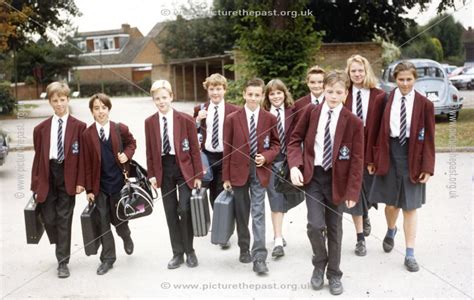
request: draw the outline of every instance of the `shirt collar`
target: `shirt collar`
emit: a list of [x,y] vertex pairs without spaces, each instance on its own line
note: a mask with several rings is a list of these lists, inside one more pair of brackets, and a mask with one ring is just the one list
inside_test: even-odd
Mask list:
[[[343,104],[341,103],[334,108],[332,108],[333,112],[333,116],[338,116],[340,113],[343,107]],[[324,102],[324,104],[322,108],[322,112],[320,113],[325,113],[326,115],[328,111],[332,109],[329,107],[327,102]]]
[[318,97],[317,97],[311,93],[310,96],[311,94],[311,103],[314,103],[316,99],[317,100],[318,100],[319,103],[322,103],[322,99],[324,98],[324,93],[323,93]]
[[283,106],[283,105],[278,108],[276,107],[273,105],[271,105],[270,111],[273,112],[275,112],[276,114],[277,110],[278,109],[280,109],[280,112],[284,112],[285,110]]
[[214,107],[216,107],[221,108],[224,104],[224,99],[222,99],[218,104],[214,104],[211,100],[209,103],[208,110],[209,108],[214,109]]
[[256,110],[252,112],[247,106],[245,103],[244,107],[247,115],[249,117],[253,114],[257,116],[258,116],[260,108],[259,105]]
[[158,114],[159,113],[160,120],[164,117],[166,117],[167,120],[171,120],[173,117],[173,110],[171,107],[170,109],[166,114],[162,114],[159,110]]
[[413,89],[408,93],[406,95],[402,95],[402,94],[399,89],[400,88],[396,88],[395,93],[395,99],[401,99],[401,97],[405,97],[406,101],[409,101],[414,100],[415,90]]
[[55,114],[53,114],[53,121],[55,121],[57,123],[59,119],[62,119],[64,124],[65,123],[66,123],[68,119],[69,115],[69,113],[66,113],[64,116],[60,117]]
[[107,121],[107,123],[103,125],[102,125],[96,121],[95,124],[98,131],[100,131],[101,128],[104,128],[104,130],[108,130],[110,127],[110,121]]

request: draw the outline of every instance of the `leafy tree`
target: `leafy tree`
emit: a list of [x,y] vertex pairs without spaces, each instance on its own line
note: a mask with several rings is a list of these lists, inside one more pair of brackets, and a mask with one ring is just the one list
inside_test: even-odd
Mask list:
[[6,51],[14,49],[18,49],[32,39],[35,34],[47,39],[46,31],[49,29],[55,31],[64,26],[70,24],[69,20],[71,17],[81,15],[73,0],[42,1],[36,0],[1,0],[0,5],[1,9],[0,14],[0,27],[3,33],[0,37],[0,51]]
[[[249,15],[241,19],[241,24],[236,26],[239,37],[237,45],[244,57],[244,63],[239,66],[245,78],[257,75],[267,82],[273,78],[279,78],[284,81],[295,97],[301,96],[305,91],[303,80],[305,72],[311,65],[316,52],[319,48],[322,33],[313,30],[314,16],[299,16],[295,18],[291,18],[278,16],[260,17]],[[252,1],[248,7],[248,11],[270,11],[274,9],[278,11],[302,11],[307,1],[301,0],[292,2],[280,0],[268,0],[264,1]]]
[[462,24],[454,20],[453,16],[444,14],[438,16],[431,19],[426,26],[421,27],[421,31],[422,30],[429,28],[429,32],[431,36],[437,38],[441,43],[445,58],[446,57],[459,56],[463,56],[464,49],[462,43],[462,37],[464,29]]

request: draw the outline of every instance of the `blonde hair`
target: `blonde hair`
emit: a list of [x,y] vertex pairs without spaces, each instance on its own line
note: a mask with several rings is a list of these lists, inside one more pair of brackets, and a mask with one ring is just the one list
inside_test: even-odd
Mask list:
[[153,83],[150,90],[150,95],[151,93],[153,96],[153,92],[157,91],[159,89],[164,89],[170,93],[170,95],[173,95],[172,87],[170,83],[166,80],[157,80],[153,82]]
[[306,74],[306,82],[308,82],[310,76],[316,74],[320,74],[324,77],[326,73],[325,70],[317,65],[316,65],[308,69],[308,70]]
[[67,83],[61,81],[57,81],[49,84],[46,89],[47,96],[48,100],[51,100],[51,98],[55,93],[59,96],[64,96],[69,97],[70,93],[70,89]]
[[393,78],[395,78],[396,79],[399,73],[403,71],[410,71],[413,75],[416,81],[418,75],[416,71],[416,68],[414,64],[408,61],[402,61],[396,65],[393,72]]
[[335,84],[339,82],[343,84],[344,85],[346,90],[348,90],[351,84],[350,78],[349,77],[347,73],[341,70],[334,70],[332,71],[331,71],[325,76],[324,81],[324,87],[328,86],[326,85],[332,86]]
[[347,60],[346,68],[345,70],[350,79],[350,66],[355,62],[359,63],[363,65],[365,70],[365,77],[363,83],[363,87],[368,89],[376,87],[376,86],[378,82],[377,78],[375,76],[371,66],[368,60],[364,57],[360,55],[356,54],[357,55],[353,55],[348,59]]
[[271,91],[275,90],[279,90],[283,92],[284,94],[284,108],[288,108],[288,107],[293,105],[294,101],[292,97],[285,84],[279,79],[273,79],[269,81],[265,87],[265,97],[263,101],[262,105],[265,110],[269,111],[271,107],[271,103],[269,99],[269,95]]
[[226,91],[227,87],[227,82],[226,78],[222,75],[218,73],[215,73],[206,78],[206,79],[203,83],[203,88],[207,90],[209,86],[214,85],[212,86],[222,85]]

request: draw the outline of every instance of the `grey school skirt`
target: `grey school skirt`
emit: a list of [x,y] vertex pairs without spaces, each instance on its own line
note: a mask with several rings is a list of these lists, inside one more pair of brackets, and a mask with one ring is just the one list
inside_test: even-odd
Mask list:
[[364,168],[363,179],[359,200],[355,206],[349,209],[346,205],[343,205],[344,209],[342,210],[346,213],[357,216],[361,216],[365,215],[370,207],[370,205],[368,201],[373,181],[374,176],[369,174],[366,168]]
[[400,208],[404,210],[411,210],[420,208],[426,202],[426,185],[421,183],[412,183],[409,177],[408,160],[408,139],[404,146],[401,146],[398,138],[390,138],[390,167],[387,174],[383,176],[375,175],[369,198],[369,203],[382,203]]
[[[270,178],[269,184],[266,189],[268,196],[269,201],[271,210],[273,212],[279,212],[286,213],[288,210],[286,203],[286,200],[284,194],[276,192],[275,188],[274,187],[276,174],[277,172],[275,168],[274,164],[272,164],[272,170]],[[274,162],[283,160],[286,158],[281,154],[279,154],[275,160]]]

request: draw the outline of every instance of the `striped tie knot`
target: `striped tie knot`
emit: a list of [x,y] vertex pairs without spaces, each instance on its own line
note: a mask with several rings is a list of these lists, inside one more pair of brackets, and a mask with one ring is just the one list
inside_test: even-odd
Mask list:
[[327,171],[332,165],[332,144],[330,132],[330,126],[333,110],[329,110],[328,113],[328,119],[326,123],[324,137],[324,142],[323,159],[322,166],[325,171]]
[[280,151],[282,154],[286,154],[286,138],[280,111],[281,111],[281,108],[277,108],[277,128],[279,136],[280,142]]
[[402,146],[406,144],[406,139],[407,139],[406,135],[407,131],[406,109],[406,99],[403,95],[403,97],[401,97],[400,118],[400,127],[399,142]]
[[256,115],[252,114],[250,120],[250,136],[249,134],[250,142],[250,155],[252,159],[255,158],[258,149],[257,148],[257,139],[255,121],[255,116]]
[[357,112],[357,116],[361,119],[363,120],[363,108],[362,103],[361,90],[358,90],[357,95],[356,106]]
[[212,137],[212,147],[215,149],[217,149],[219,145],[219,123],[218,106],[215,106],[214,116],[213,120]]
[[101,141],[105,141],[106,140],[105,135],[105,131],[103,127],[101,127],[100,130],[100,137]]
[[62,161],[64,160],[64,154],[63,135],[63,126],[62,128],[63,121],[60,117],[58,120],[58,124],[57,143],[57,160]]
[[171,148],[168,133],[168,126],[166,117],[163,116],[163,153],[164,155],[168,155],[171,151]]

